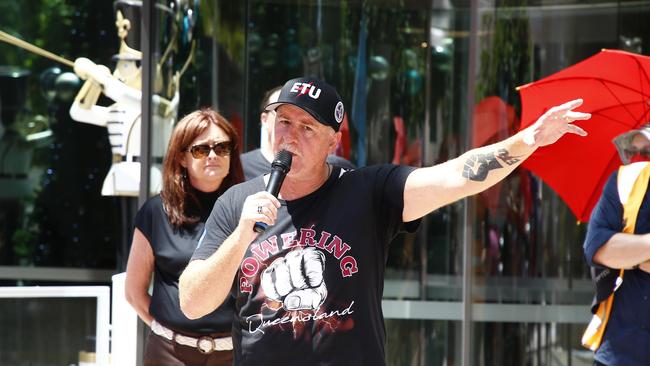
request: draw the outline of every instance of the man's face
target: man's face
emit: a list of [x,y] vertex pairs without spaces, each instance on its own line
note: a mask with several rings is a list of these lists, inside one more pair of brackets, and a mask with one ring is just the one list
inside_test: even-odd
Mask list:
[[639,133],[634,136],[631,142],[629,147],[625,151],[631,163],[650,160],[650,141],[643,134]]
[[275,121],[273,149],[275,155],[280,150],[285,149],[292,153],[293,157],[291,169],[289,173],[289,177],[308,179],[322,175],[322,171],[327,155],[333,151],[337,145],[340,138],[340,133],[335,131],[331,128],[320,123],[304,110],[298,107],[288,104],[284,104],[277,108]]

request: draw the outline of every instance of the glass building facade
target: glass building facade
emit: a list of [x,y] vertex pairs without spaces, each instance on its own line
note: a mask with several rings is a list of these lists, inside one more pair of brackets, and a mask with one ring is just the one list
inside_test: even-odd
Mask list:
[[[120,65],[121,39],[116,31],[117,10],[132,23],[124,42],[143,56],[136,64],[142,73],[141,147],[139,191],[120,195],[102,195],[105,177],[117,162],[111,127],[73,120],[69,110],[84,92],[85,79],[66,63],[7,42],[0,43],[0,283],[4,286],[108,284],[110,275],[124,270],[131,238],[134,213],[146,197],[157,192],[156,175],[167,142],[159,129],[161,116],[175,120],[200,107],[215,107],[238,128],[244,152],[259,147],[260,100],[265,91],[293,77],[313,74],[337,87],[348,112],[338,153],[358,166],[385,163],[427,166],[448,160],[471,148],[498,141],[518,131],[522,105],[516,87],[551,74],[608,48],[650,55],[650,1],[504,0],[358,1],[298,0],[196,1],[142,2],[134,1],[32,0],[0,3],[0,30],[70,61],[84,57],[113,71]],[[390,247],[384,290],[388,365],[591,365],[593,357],[578,342],[588,320],[593,289],[581,246],[587,224],[578,223],[563,201],[535,175],[520,167],[502,182],[480,194],[449,205],[425,217],[417,234],[399,236]],[[0,364],[11,361],[1,359],[17,340],[0,339]],[[95,104],[108,107],[120,102],[101,94],[94,97]],[[46,351],[30,364],[48,364]],[[21,325],[0,316],[0,327]],[[73,329],[69,333],[91,335],[95,330]],[[24,307],[38,317],[39,307]],[[47,342],[42,336],[32,335],[36,342]],[[61,327],[76,327],[63,321]]]

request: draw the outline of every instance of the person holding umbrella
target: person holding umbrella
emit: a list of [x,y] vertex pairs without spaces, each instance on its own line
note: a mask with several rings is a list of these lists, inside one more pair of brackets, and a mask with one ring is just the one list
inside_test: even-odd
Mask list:
[[[266,110],[276,110],[273,139],[273,152],[289,151],[293,160],[277,198],[265,191],[265,177],[258,177],[233,187],[218,199],[205,227],[205,231],[191,260],[179,279],[180,308],[191,320],[210,313],[232,294],[237,299],[233,327],[234,365],[385,365],[385,331],[381,307],[385,266],[390,242],[399,231],[415,231],[420,218],[438,208],[482,191],[500,181],[538,148],[554,143],[567,133],[585,136],[586,132],[571,122],[590,118],[589,114],[572,111],[583,103],[578,99],[548,109],[531,126],[500,142],[473,150],[441,164],[422,168],[384,164],[345,171],[326,163],[327,155],[335,149],[341,137],[339,130],[345,111],[340,96],[332,86],[316,78],[306,77],[289,80],[285,83],[276,102],[266,106]],[[260,234],[253,230],[256,222],[264,222],[269,227]]]
[[650,123],[641,128],[621,134],[613,140],[624,165],[612,174],[605,185],[599,200],[591,214],[584,246],[585,257],[593,272],[596,285],[596,299],[592,310],[594,317],[583,337],[583,344],[595,351],[595,365],[619,366],[650,365],[650,312],[648,308],[650,302],[650,195],[646,194],[650,176]]

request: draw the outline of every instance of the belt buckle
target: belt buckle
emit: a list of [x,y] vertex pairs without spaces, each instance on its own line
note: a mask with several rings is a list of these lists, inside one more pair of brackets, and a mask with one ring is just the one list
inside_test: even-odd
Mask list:
[[197,343],[197,349],[203,354],[209,354],[215,351],[215,344],[214,339],[208,336],[202,336],[198,338]]

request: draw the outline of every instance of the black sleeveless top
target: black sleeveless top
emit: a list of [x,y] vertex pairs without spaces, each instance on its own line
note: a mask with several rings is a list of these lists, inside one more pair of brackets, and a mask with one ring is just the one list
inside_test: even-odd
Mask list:
[[227,332],[231,332],[234,304],[233,299],[229,297],[217,310],[201,318],[194,320],[190,320],[181,312],[179,299],[178,288],[179,277],[187,265],[204,230],[204,224],[213,206],[221,191],[206,193],[193,190],[200,203],[200,208],[188,201],[188,206],[195,209],[187,211],[193,216],[201,217],[199,222],[192,226],[179,229],[171,225],[162,203],[161,197],[157,195],[149,199],[138,212],[135,219],[135,227],[141,231],[151,244],[155,260],[153,289],[149,311],[152,316],[161,324],[181,333],[192,334],[207,334]]

